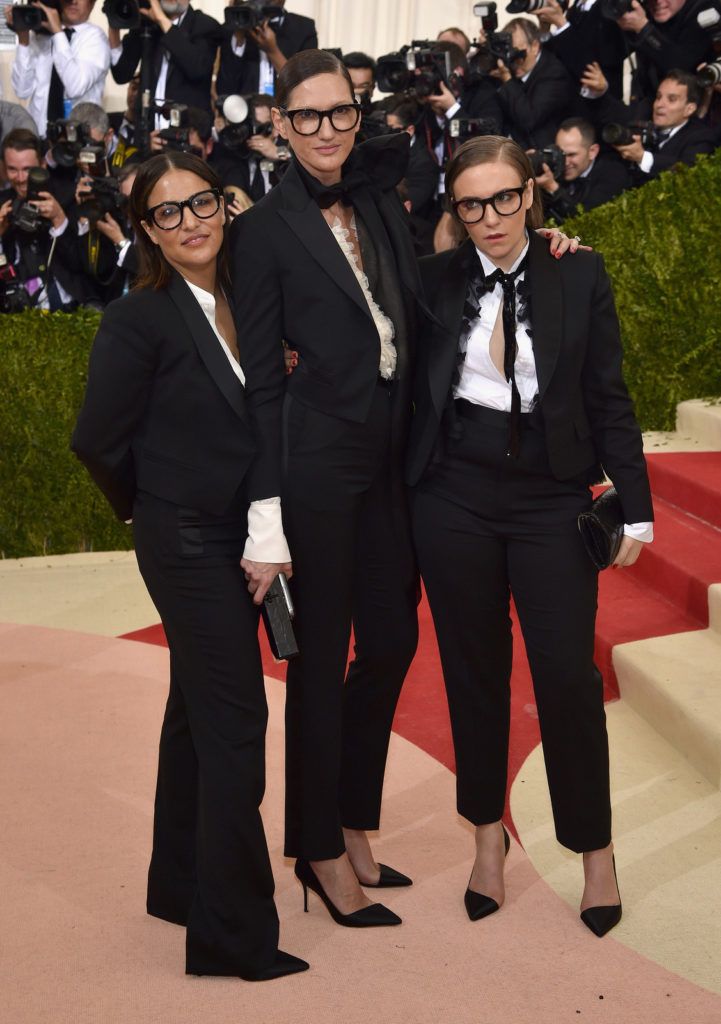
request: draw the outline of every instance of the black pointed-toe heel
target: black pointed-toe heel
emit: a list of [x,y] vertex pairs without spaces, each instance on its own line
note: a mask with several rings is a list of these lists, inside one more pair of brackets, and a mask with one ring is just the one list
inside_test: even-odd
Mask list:
[[[477,921],[499,910],[499,904],[492,898],[467,888],[464,897],[464,902],[468,916],[471,921]],[[507,856],[510,848],[510,838],[505,826],[502,825],[504,837],[505,856]]]
[[381,888],[404,887],[411,886],[413,883],[411,878],[382,863],[379,864],[380,872],[380,876],[377,882],[371,883],[360,882],[361,886],[365,888]]
[[320,898],[334,921],[342,926],[359,928],[366,927],[378,927],[400,925],[403,920],[382,904],[376,903],[349,914],[342,914],[329,898],[308,861],[298,859],[295,864],[295,874],[303,886],[304,902],[304,910],[308,913],[308,889],[314,891]]
[[[622,915],[622,905],[619,892],[619,903],[614,905],[588,908],[580,913],[581,920],[596,936],[602,937],[620,922]],[[616,880],[617,890],[618,886],[614,855],[613,860],[614,876]]]
[[306,961],[280,950],[277,950],[275,962],[267,967],[255,972],[239,975],[244,981],[267,981],[294,974],[300,973],[308,970],[310,965]]

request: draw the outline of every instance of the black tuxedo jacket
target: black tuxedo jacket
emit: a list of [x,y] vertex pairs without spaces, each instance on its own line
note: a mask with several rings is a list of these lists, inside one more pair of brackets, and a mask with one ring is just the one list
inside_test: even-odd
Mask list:
[[[216,85],[218,95],[239,94],[246,95],[258,92],[260,60],[260,52],[257,45],[251,37],[246,37],[245,49],[242,57],[235,56],[231,47],[232,33],[225,28],[220,53],[220,61]],[[315,22],[310,18],[288,12],[284,14],[283,24],[276,30],[278,46],[285,57],[289,58],[302,50],[318,48],[318,40]]]
[[[230,237],[233,262],[234,302],[239,334],[243,336],[242,358],[247,377],[247,399],[257,425],[256,433],[280,467],[280,410],[285,389],[298,401],[330,416],[361,423],[368,417],[378,378],[380,351],[379,337],[362,290],[315,201],[309,194],[293,160],[278,185],[258,203],[232,222]],[[383,222],[372,201],[358,199],[356,207],[370,233],[398,268],[397,296],[403,303],[407,332],[396,340],[398,359],[395,409],[408,411],[414,359],[414,322],[423,295],[406,214],[394,189],[380,196]],[[299,353],[299,364],[290,377],[286,378],[281,341]]]
[[564,66],[552,53],[542,50],[538,61],[525,82],[515,77],[502,85],[498,92],[498,99],[505,113],[507,126],[512,138],[524,148],[541,148],[554,142],[558,126],[564,118],[577,113],[579,104],[577,99],[579,87],[571,78]]
[[625,33],[631,49],[637,53],[637,65],[632,78],[632,96],[637,99],[646,98],[652,101],[660,82],[670,70],[679,68],[692,72],[704,61],[713,61],[714,55],[712,32],[704,29],[698,24],[698,16],[701,11],[712,9],[714,5],[706,0],[686,0],[678,12],[666,22],[658,24],[650,20],[640,33]]
[[121,520],[131,518],[135,492],[141,490],[178,505],[223,515],[242,486],[249,501],[274,495],[266,490],[267,475],[256,456],[257,448],[246,407],[244,391],[203,312],[182,278],[175,271],[167,290],[139,290],[111,304],[105,312],[91,351],[87,389],[71,445]]
[[559,221],[574,215],[580,206],[585,210],[589,210],[608,202],[634,184],[632,177],[623,161],[619,157],[602,155],[597,157],[587,177],[579,177],[568,183],[561,181],[559,189],[553,194],[543,193],[545,213]]
[[[164,34],[159,33],[155,45],[153,64],[153,86],[155,90],[164,52],[168,52],[170,58],[164,99],[210,111],[212,72],[221,34],[221,27],[215,19],[189,6],[182,22]],[[141,40],[140,29],[131,29],[123,39],[121,56],[117,63],[111,66],[111,72],[115,81],[120,84],[129,82],[135,73],[141,58]]]
[[[615,484],[622,503],[626,522],[651,522],[653,515],[641,435],[623,378],[620,332],[608,278],[599,254],[582,252],[558,261],[549,254],[547,242],[531,232],[527,274],[530,283],[532,339],[539,387],[539,397],[551,470],[559,481],[581,475],[599,479],[601,465]],[[476,253],[469,239],[459,248],[419,261],[426,294],[433,297],[433,311],[440,323],[430,328],[420,342],[415,394],[415,408],[409,449],[408,482],[416,485],[428,465],[441,431],[441,420],[450,394],[469,272]]]

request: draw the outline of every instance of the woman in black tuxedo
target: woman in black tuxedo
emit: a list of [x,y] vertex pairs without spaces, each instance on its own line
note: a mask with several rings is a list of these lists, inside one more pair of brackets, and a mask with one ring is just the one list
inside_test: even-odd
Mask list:
[[592,663],[598,574],[583,545],[576,518],[591,505],[590,484],[608,474],[617,488],[628,525],[615,565],[631,565],[652,533],[652,508],[640,433],[623,379],[619,329],[609,283],[600,256],[589,252],[558,262],[531,229],[540,223],[540,201],[529,160],[518,145],[502,137],[483,137],[464,144],[449,163],[446,180],[454,212],[470,236],[460,249],[421,260],[422,277],[439,323],[429,331],[420,353],[408,477],[414,486],[413,523],[418,558],[436,628],[449,702],[456,755],[458,811],[476,826],[476,858],[465,900],[469,916],[475,920],[498,909],[504,898],[503,863],[509,840],[501,823],[506,791],[512,646],[508,596],[514,596],[532,673],[557,836],[562,844],[583,855],[585,885],[581,919],[600,936],[621,919],[621,911],[612,853],[607,739],[601,683]]
[[136,291],[108,306],[93,344],[86,393],[71,445],[122,520],[132,519],[139,568],[162,620],[170,649],[170,690],[161,734],[152,852],[148,881],[147,913],[186,927],[186,972],[267,980],[308,968],[304,961],[278,950],[278,920],[273,898],[274,885],[259,807],[264,793],[264,748],[267,711],[258,641],[258,605],[278,571],[290,572],[290,559],[281,524],[278,494],[249,416],[244,395],[243,355],[233,326],[224,238],[225,215],[221,182],[207,165],[194,156],[172,152],[153,157],[139,168],[129,201],[141,265]]
[[[374,861],[364,831],[378,828],[385,761],[396,702],[417,642],[417,581],[401,470],[410,413],[413,326],[420,297],[420,282],[405,213],[394,190],[407,162],[409,140],[404,135],[353,148],[361,117],[347,69],[329,52],[308,49],[292,57],[279,74],[273,116],[276,131],[290,142],[294,158],[278,186],[233,224],[231,238],[235,269],[235,314],[247,368],[249,409],[282,472],[283,519],[293,555],[296,622],[300,656],[289,664],[287,680],[286,855],[297,858],[296,872],[304,885],[322,893],[336,922],[352,927],[399,924],[401,919],[381,905],[370,905],[360,886],[410,885],[410,879]],[[282,340],[298,353],[298,364],[286,387]],[[355,658],[345,674],[352,623],[355,636]]]

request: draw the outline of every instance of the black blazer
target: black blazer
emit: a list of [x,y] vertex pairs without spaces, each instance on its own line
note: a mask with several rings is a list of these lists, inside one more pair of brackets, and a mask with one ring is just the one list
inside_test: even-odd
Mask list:
[[[260,51],[254,40],[247,35],[243,57],[237,57],[231,49],[232,33],[226,28],[223,33],[216,87],[218,95],[239,94],[247,95],[258,92],[260,60]],[[318,48],[318,40],[315,22],[307,17],[287,12],[284,16],[282,26],[275,31],[279,48],[285,57],[289,58],[302,50]]]
[[629,47],[623,33],[616,23],[604,17],[598,4],[594,4],[589,10],[583,11],[574,5],[567,12],[569,27],[546,41],[543,45],[561,61],[569,72],[578,90],[581,78],[588,64],[597,61],[603,69],[612,93],[621,98],[623,94],[623,64]]
[[[377,382],[380,353],[379,338],[361,287],[316,204],[309,194],[293,161],[278,185],[258,203],[233,221],[230,234],[233,268],[235,315],[243,343],[241,354],[247,377],[247,399],[257,425],[256,433],[280,467],[280,409],[285,389],[301,402],[327,415],[363,423],[369,412]],[[396,409],[409,408],[414,357],[413,324],[422,293],[413,245],[403,207],[394,189],[380,196],[394,261],[399,270],[400,295],[409,327],[405,339],[397,339],[399,382]],[[384,227],[373,203],[359,200],[356,207],[375,240],[384,236]],[[285,374],[281,341],[299,352],[299,364],[288,379]]]
[[[221,27],[215,19],[189,6],[186,14],[179,26],[174,26],[165,34],[159,34],[155,44],[153,63],[153,89],[155,90],[164,51],[168,51],[170,58],[164,99],[206,110],[211,110],[211,81],[213,68],[221,34]],[[113,78],[119,84],[129,82],[135,73],[140,61],[142,45],[140,29],[131,29],[123,39],[120,60],[110,68]]]
[[506,125],[512,138],[524,148],[541,148],[554,142],[557,129],[563,119],[578,112],[578,85],[573,81],[563,65],[553,54],[546,50],[542,50],[538,61],[525,83],[515,77],[502,85],[498,92],[498,98],[506,116]]
[[[547,242],[531,232],[527,273],[530,281],[532,338],[539,386],[539,398],[552,474],[559,480],[594,473],[601,464],[617,488],[627,522],[645,522],[654,519],[640,432],[622,374],[622,351],[619,328],[608,278],[599,254],[583,252],[557,260],[549,254]],[[470,266],[475,255],[469,239],[461,248],[420,260],[426,294],[433,297],[433,309],[442,325],[430,328],[420,345],[413,420],[409,450],[408,481],[414,485],[420,480],[434,451],[451,387]]]
[[87,389],[71,445],[121,520],[130,518],[137,489],[173,503],[221,515],[228,509],[242,484],[248,501],[275,496],[265,489],[268,477],[256,456],[257,447],[246,408],[244,391],[203,312],[182,278],[175,272],[167,289],[158,291],[140,290],[112,303],[105,312],[91,351]]

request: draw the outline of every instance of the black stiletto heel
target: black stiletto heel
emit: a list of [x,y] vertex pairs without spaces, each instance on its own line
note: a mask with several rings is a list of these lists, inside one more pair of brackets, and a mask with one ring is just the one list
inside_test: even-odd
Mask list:
[[[496,900],[481,893],[477,893],[468,887],[464,896],[464,902],[468,916],[471,921],[479,920],[499,910],[499,905]],[[502,825],[504,837],[505,856],[507,856],[510,848],[510,838],[505,826]]]
[[308,911],[307,890],[310,889],[316,893],[322,901],[335,922],[346,927],[376,927],[398,925],[402,923],[401,918],[383,905],[376,903],[349,914],[342,914],[329,898],[309,863],[304,860],[298,859],[295,864],[295,875],[302,884],[304,892],[304,910]]
[[[580,913],[581,920],[596,936],[602,937],[616,925],[620,922],[622,915],[622,905],[619,892],[619,903],[614,905],[588,908]],[[618,886],[614,856],[612,861],[617,890]]]

